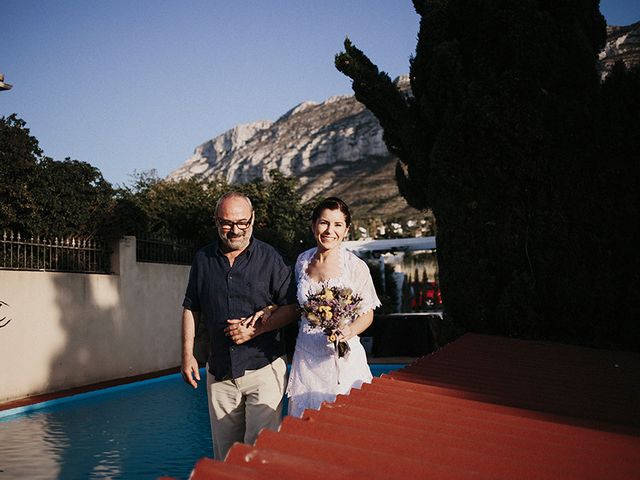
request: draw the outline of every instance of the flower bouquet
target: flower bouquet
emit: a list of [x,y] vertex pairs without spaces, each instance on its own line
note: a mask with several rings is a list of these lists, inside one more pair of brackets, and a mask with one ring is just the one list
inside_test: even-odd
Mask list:
[[362,300],[360,296],[356,294],[348,287],[329,286],[322,283],[322,288],[316,293],[310,295],[302,308],[310,325],[323,331],[328,337],[329,342],[334,344],[339,357],[344,357],[351,349],[346,341],[339,341],[340,329],[346,325],[348,321],[352,321],[360,315],[358,308]]

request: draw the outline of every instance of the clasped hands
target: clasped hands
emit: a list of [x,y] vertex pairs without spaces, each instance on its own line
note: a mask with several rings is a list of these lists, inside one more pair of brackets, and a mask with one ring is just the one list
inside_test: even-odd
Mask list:
[[277,305],[270,305],[256,312],[250,316],[236,319],[228,319],[226,323],[230,324],[224,329],[225,335],[231,339],[235,344],[239,345],[248,341],[260,333],[260,327],[262,326],[267,322],[273,311],[277,309]]

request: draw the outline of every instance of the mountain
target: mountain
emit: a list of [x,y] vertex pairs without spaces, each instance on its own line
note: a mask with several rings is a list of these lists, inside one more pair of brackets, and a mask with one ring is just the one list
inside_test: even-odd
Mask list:
[[640,22],[635,23],[627,26],[607,26],[607,38],[605,46],[599,55],[599,70],[602,80],[606,77],[616,61],[623,61],[628,68],[640,65]]
[[[304,102],[289,111],[274,122],[262,121],[237,126],[197,147],[192,157],[170,174],[168,178],[177,179],[200,176],[205,178],[219,176],[230,182],[247,182],[257,178],[269,179],[269,171],[276,169],[298,179],[302,196],[305,201],[318,196],[338,195],[353,207],[354,218],[363,220],[368,218],[406,220],[423,218],[426,214],[410,207],[399,194],[395,179],[396,160],[388,151],[382,139],[383,132],[375,116],[352,96],[337,96],[320,103]],[[606,46],[600,54],[598,67],[603,79],[616,60],[622,60],[629,66],[640,64],[640,22],[624,27],[609,26]],[[405,94],[410,95],[409,76],[401,76],[394,81]]]
[[[406,201],[399,195],[394,173],[396,161],[389,153],[382,138],[383,132],[375,116],[352,96],[335,96],[321,103],[303,102],[286,113],[274,122],[262,121],[237,126],[197,147],[192,157],[168,176],[172,179],[188,178],[195,175],[205,178],[220,176],[232,183],[250,181],[256,178],[269,178],[269,171],[275,169],[298,179],[302,196],[305,201],[318,196],[340,195],[353,209],[354,217],[359,218],[403,219],[420,218],[425,215],[407,205]],[[408,75],[395,79],[398,87],[409,94]]]

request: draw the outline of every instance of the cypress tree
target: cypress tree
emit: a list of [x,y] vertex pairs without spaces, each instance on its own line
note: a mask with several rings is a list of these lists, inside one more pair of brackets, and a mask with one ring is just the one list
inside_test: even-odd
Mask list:
[[413,0],[414,8],[421,18],[415,55],[410,60],[411,98],[402,95],[387,76],[347,39],[335,61],[337,69],[351,78],[356,98],[375,114],[384,129],[384,139],[390,152],[399,158],[396,175],[400,193],[416,208],[433,210],[437,223],[439,275],[447,312],[462,330],[532,338],[544,338],[604,347],[640,348],[640,331],[633,319],[640,318],[640,262],[634,246],[640,244],[638,205],[640,142],[640,75],[617,66],[605,82],[601,84],[596,69],[597,52],[605,45],[606,25],[596,0],[486,0],[478,3],[461,0]]

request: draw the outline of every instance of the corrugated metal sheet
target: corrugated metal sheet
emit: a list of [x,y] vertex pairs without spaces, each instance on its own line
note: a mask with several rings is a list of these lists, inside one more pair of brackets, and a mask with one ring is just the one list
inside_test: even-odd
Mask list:
[[254,445],[235,444],[224,462],[202,459],[192,473],[193,480],[230,479],[386,479],[409,478],[599,479],[640,478],[640,355],[471,334],[467,334],[444,348],[399,371],[386,375],[315,411],[306,411],[302,419],[286,417],[279,432],[263,431]]

